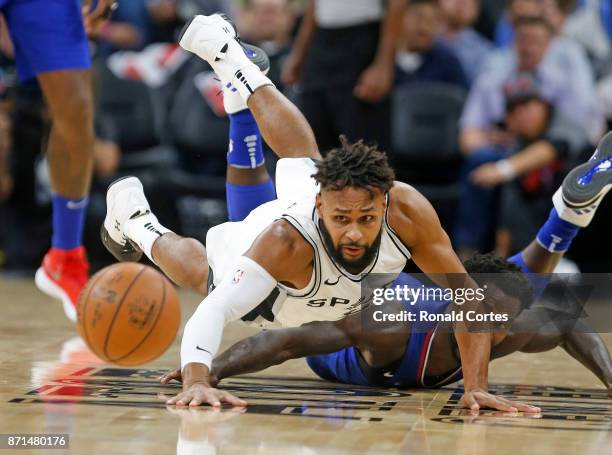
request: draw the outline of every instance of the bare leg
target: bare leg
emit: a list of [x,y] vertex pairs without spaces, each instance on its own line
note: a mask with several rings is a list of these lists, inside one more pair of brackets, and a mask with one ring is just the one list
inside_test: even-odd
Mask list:
[[192,238],[185,238],[173,233],[166,233],[155,241],[152,248],[152,253],[154,261],[171,280],[182,288],[188,289],[203,295],[207,295],[207,289],[208,271],[209,267],[205,247],[198,241]]
[[550,252],[543,248],[538,242],[534,240],[521,252],[524,262],[531,271],[535,273],[552,273],[558,264],[560,260],[564,255],[564,252]]
[[37,76],[50,110],[53,122],[48,151],[49,168],[53,192],[67,198],[79,199],[85,197],[89,190],[93,166],[94,133],[93,128],[93,100],[90,71],[81,70],[69,70],[42,73]]
[[264,164],[253,169],[243,169],[228,165],[226,177],[228,183],[239,185],[255,185],[266,182],[271,179]]
[[248,99],[248,106],[256,120],[263,137],[275,153],[281,158],[294,158],[309,157],[315,159],[321,158],[312,129],[298,108],[275,88],[271,86],[265,86],[256,90]]

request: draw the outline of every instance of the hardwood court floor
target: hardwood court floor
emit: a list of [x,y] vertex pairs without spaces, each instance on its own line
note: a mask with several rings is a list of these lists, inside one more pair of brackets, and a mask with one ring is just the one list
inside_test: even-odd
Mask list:
[[[196,410],[167,408],[157,395],[176,393],[178,386],[162,386],[156,381],[157,375],[178,363],[178,338],[168,353],[157,361],[138,369],[119,368],[103,364],[90,354],[76,334],[75,329],[64,317],[59,304],[38,293],[31,280],[0,279],[0,299],[2,310],[0,321],[0,433],[70,433],[70,453],[103,454],[225,454],[229,453],[300,454],[357,452],[423,454],[598,454],[612,453],[612,403],[597,379],[561,350],[537,355],[514,355],[491,364],[491,381],[495,390],[540,406],[545,410],[540,418],[494,416],[493,412],[483,412],[476,418],[457,408],[456,386],[434,391],[390,390],[333,384],[316,379],[302,360],[295,360],[258,374],[227,380],[222,385],[251,403],[246,411],[200,409]],[[237,324],[229,327],[224,344],[255,332]],[[183,294],[183,320],[200,300]],[[606,336],[607,343],[612,346],[612,337]],[[19,450],[14,453],[25,454],[31,451]]]

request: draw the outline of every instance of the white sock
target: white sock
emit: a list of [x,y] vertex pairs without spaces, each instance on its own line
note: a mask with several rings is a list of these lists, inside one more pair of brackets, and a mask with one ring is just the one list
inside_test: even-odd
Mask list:
[[237,90],[245,104],[254,91],[263,86],[269,85],[274,86],[270,79],[262,73],[258,66],[250,61],[237,41],[233,40],[228,43],[228,49],[224,59],[211,63],[212,68],[219,77],[223,85],[231,84]]
[[223,91],[224,108],[227,114],[231,115],[244,110],[248,109],[248,107],[240,94],[237,89],[232,86],[228,84],[223,86]]
[[[223,93],[224,107],[227,114],[230,115],[248,109],[246,102],[243,98],[238,89],[234,87],[229,83],[223,85]],[[269,69],[261,74],[267,75]]]
[[124,234],[131,240],[136,243],[139,247],[154,264],[155,262],[152,255],[153,245],[157,239],[161,237],[162,235],[171,231],[160,224],[154,214],[150,213],[149,214],[137,217],[126,222],[124,229]]

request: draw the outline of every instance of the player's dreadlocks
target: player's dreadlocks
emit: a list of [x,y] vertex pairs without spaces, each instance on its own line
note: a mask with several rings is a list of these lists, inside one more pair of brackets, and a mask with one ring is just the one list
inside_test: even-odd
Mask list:
[[528,308],[533,302],[533,286],[527,277],[516,264],[510,262],[492,253],[486,254],[476,254],[464,262],[464,266],[467,272],[473,275],[474,280],[481,286],[488,283],[494,284],[507,295],[517,298],[521,303],[521,307],[524,309]]
[[386,154],[380,151],[374,146],[367,145],[361,140],[355,143],[351,144],[345,136],[340,136],[341,147],[332,150],[320,161],[316,163],[317,171],[312,177],[324,188],[338,191],[348,187],[365,188],[373,198],[372,188],[378,188],[385,194],[392,187],[395,175],[393,170],[389,165]]

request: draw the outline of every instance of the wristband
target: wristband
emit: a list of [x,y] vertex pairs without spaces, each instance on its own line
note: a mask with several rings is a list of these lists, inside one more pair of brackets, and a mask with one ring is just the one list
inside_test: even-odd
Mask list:
[[516,177],[517,174],[515,169],[511,162],[507,159],[503,159],[496,162],[496,167],[499,172],[504,178],[505,181],[509,181]]

